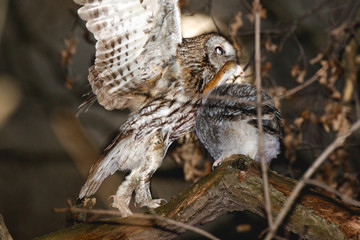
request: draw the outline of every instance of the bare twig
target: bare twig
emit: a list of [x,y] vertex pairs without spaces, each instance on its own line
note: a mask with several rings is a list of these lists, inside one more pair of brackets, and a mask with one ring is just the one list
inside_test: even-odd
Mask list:
[[[152,215],[137,213],[130,216],[132,218],[145,219],[158,220],[162,222],[182,228],[199,234],[212,240],[221,240],[210,233],[199,228],[188,224],[177,221],[157,215],[156,215],[155,211],[150,214]],[[62,209],[55,208],[54,211],[56,213],[65,213],[69,211],[71,212],[78,213],[86,213],[90,214],[103,215],[122,216],[122,215],[119,211],[113,210],[91,209],[86,209],[71,207],[67,208],[60,208]]]
[[283,46],[287,39],[293,35],[295,35],[295,32],[299,24],[300,23],[308,17],[311,16],[313,16],[315,12],[316,12],[323,9],[323,6],[327,3],[334,0],[325,0],[315,5],[315,6],[304,13],[298,18],[294,20],[290,26],[284,29],[285,34],[281,41],[279,45],[279,47],[281,50]]
[[1,42],[3,30],[4,30],[5,23],[7,15],[8,7],[7,8],[8,4],[8,0],[0,0],[0,42]]
[[1,214],[0,215],[0,239],[5,240],[13,240],[13,239],[5,225],[4,220]]
[[355,200],[341,193],[335,189],[322,182],[318,180],[310,179],[308,179],[304,182],[307,184],[319,187],[337,196],[344,202],[353,206],[360,207],[360,201]]
[[244,72],[246,72],[246,71],[253,62],[254,61],[255,53],[253,53],[250,58],[248,62],[243,68]]
[[258,145],[259,149],[259,153],[261,162],[262,176],[264,184],[264,203],[269,227],[271,227],[273,222],[272,215],[270,194],[269,192],[268,169],[265,161],[264,150],[264,135],[262,119],[262,113],[261,84],[261,49],[260,44],[261,40],[260,31],[261,27],[260,8],[260,0],[254,0],[255,14],[255,64],[256,84],[257,106],[257,115],[258,119],[257,123],[259,131],[259,143]]
[[300,85],[297,86],[291,89],[286,91],[286,93],[280,96],[273,97],[279,99],[280,99],[288,97],[303,89],[307,87],[318,80],[320,75],[326,70],[323,69],[321,69],[309,79]]
[[[315,11],[316,12],[324,9],[324,5],[333,0],[324,0],[316,5],[312,8],[305,12],[299,17],[295,19],[289,24],[285,27],[281,28],[267,29],[263,29],[261,30],[261,34],[272,35],[280,35],[282,36],[281,40],[279,44],[279,48],[281,49],[285,42],[293,35],[294,35],[297,28],[300,23],[310,16],[314,16]],[[242,36],[254,35],[254,31],[252,30],[243,30],[237,35]]]
[[[274,96],[273,98],[274,102],[275,100],[279,100],[290,96],[296,93],[309,86],[313,83],[317,81],[326,69],[321,68],[321,69],[316,72],[313,76],[306,81],[305,81],[301,84],[293,88],[288,90],[283,94],[278,96]],[[264,105],[269,103],[271,101],[267,100],[262,103]]]
[[301,191],[306,184],[306,182],[334,150],[342,144],[346,139],[348,137],[354,132],[360,128],[360,120],[359,120],[353,124],[351,128],[344,133],[338,136],[322,153],[315,161],[299,181],[289,196],[283,207],[276,218],[274,223],[266,237],[265,240],[269,240],[273,238],[278,228],[283,221]]
[[220,29],[217,24],[212,12],[213,8],[213,1],[215,0],[209,0],[208,4],[209,8],[210,16],[213,22],[214,26],[215,26],[218,33],[223,35],[220,30]]
[[300,43],[296,34],[294,34],[293,37],[294,41],[296,44],[298,48],[299,52],[299,54],[297,60],[299,62],[301,61],[303,65],[303,68],[306,70],[308,66],[308,63],[306,55],[303,47],[301,43]]

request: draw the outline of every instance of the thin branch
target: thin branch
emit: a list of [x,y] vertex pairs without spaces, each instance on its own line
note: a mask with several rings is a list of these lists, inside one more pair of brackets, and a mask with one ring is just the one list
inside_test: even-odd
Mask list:
[[217,24],[212,12],[213,8],[213,1],[215,0],[209,0],[208,5],[211,19],[212,19],[214,26],[215,24],[216,29],[219,34],[223,35],[220,30],[220,29]]
[[279,42],[279,47],[281,50],[283,46],[287,39],[293,35],[295,35],[295,32],[300,22],[301,22],[310,16],[313,16],[316,11],[322,10],[324,5],[329,2],[334,0],[324,0],[316,5],[311,9],[310,9],[304,13],[298,18],[293,21],[291,25],[284,29],[284,31],[283,31],[285,34],[280,43]]
[[332,0],[325,0],[321,2],[316,5],[311,9],[310,9],[304,13],[295,21],[300,22],[304,20],[308,17],[310,16],[314,16],[314,13],[320,10],[323,10],[325,5],[329,2],[334,1]]
[[13,240],[12,236],[10,234],[6,226],[2,215],[0,213],[0,239],[7,240]]
[[247,64],[243,67],[243,71],[246,72],[246,71],[250,66],[253,62],[254,61],[255,53],[253,53],[250,58]]
[[257,123],[259,131],[259,138],[258,142],[259,154],[261,162],[262,177],[264,182],[264,205],[267,217],[269,227],[271,227],[273,222],[271,206],[271,202],[269,190],[268,167],[265,160],[264,151],[264,135],[262,117],[262,113],[261,84],[261,46],[260,48],[261,38],[260,32],[261,28],[260,7],[260,0],[254,0],[255,14],[255,63],[256,85],[257,107],[257,116],[258,120]]
[[308,179],[304,182],[307,184],[319,187],[337,196],[344,202],[351,205],[356,207],[360,207],[360,201],[355,200],[345,195],[333,188],[322,182],[318,180],[310,179]]
[[[278,96],[274,96],[273,99],[274,100],[279,100],[290,96],[296,93],[309,86],[313,83],[317,81],[326,69],[321,68],[321,69],[316,72],[312,77],[303,83],[293,88],[288,90],[283,94]],[[265,101],[261,104],[268,104],[269,102],[270,101]]]
[[348,137],[354,132],[360,128],[360,119],[353,124],[351,128],[344,133],[339,136],[328,146],[316,160],[299,181],[289,196],[280,212],[275,220],[274,224],[271,228],[265,239],[266,240],[271,240],[275,235],[278,228],[284,219],[287,215],[290,209],[293,205],[296,199],[306,184],[306,182],[334,150],[338,147],[343,144],[347,137]]
[[4,28],[7,15],[8,9],[8,0],[0,0],[0,42],[1,44],[2,35]]
[[308,66],[308,63],[306,55],[304,49],[302,45],[299,41],[297,36],[295,35],[297,34],[293,34],[293,38],[295,42],[296,46],[297,45],[299,52],[299,54],[297,60],[299,62],[301,61],[303,65],[303,68],[306,70]]
[[[300,23],[308,17],[310,16],[314,16],[314,13],[325,8],[322,7],[327,3],[335,0],[324,0],[312,8],[305,12],[299,17],[298,18],[293,20],[290,24],[285,27],[280,28],[276,29],[263,29],[261,30],[261,34],[272,35],[282,35],[281,42],[280,40],[279,48],[281,48],[288,38],[292,36],[295,32],[299,23]],[[243,36],[254,35],[254,31],[252,30],[243,30],[238,33],[239,36]]]
[[[199,228],[188,224],[173,220],[169,218],[163,217],[158,215],[153,211],[150,215],[146,214],[136,213],[130,216],[132,218],[158,220],[162,222],[182,228],[186,230],[192,231],[209,239],[214,240],[221,240],[210,233]],[[119,211],[115,210],[90,209],[85,209],[73,207],[69,207],[67,208],[55,208],[54,211],[56,213],[66,213],[70,211],[70,212],[77,213],[83,213],[101,215],[107,215],[118,216],[122,217],[122,215]]]
[[360,119],[360,103],[359,99],[358,95],[359,97],[359,92],[357,88],[354,88],[353,94],[353,98],[355,103],[355,107],[356,117],[358,119]]

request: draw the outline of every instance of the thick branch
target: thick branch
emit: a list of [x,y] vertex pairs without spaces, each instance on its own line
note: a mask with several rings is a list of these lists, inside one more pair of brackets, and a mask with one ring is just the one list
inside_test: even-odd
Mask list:
[[[158,215],[188,224],[194,225],[207,223],[228,212],[246,210],[263,217],[265,216],[263,205],[263,184],[260,167],[257,163],[244,156],[232,156],[234,160],[224,163],[214,171],[175,197],[171,201],[155,210]],[[291,212],[284,223],[283,227],[298,234],[303,238],[318,239],[359,239],[360,233],[360,209],[344,205],[339,201],[309,188],[305,188],[302,192]],[[104,220],[98,222],[79,224],[74,227],[60,230],[38,239],[172,239],[186,230],[182,227],[158,218],[148,219],[150,218],[128,217],[129,218]],[[274,217],[276,216],[297,182],[296,181],[269,171],[270,191]]]
[[8,230],[5,225],[4,220],[1,214],[0,215],[0,239],[5,240],[13,240],[13,239],[10,234]]

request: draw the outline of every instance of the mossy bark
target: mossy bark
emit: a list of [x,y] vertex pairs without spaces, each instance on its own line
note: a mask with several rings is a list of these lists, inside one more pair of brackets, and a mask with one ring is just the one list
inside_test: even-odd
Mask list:
[[[263,205],[263,183],[259,166],[256,162],[244,156],[233,156],[233,160],[224,163],[214,171],[176,196],[171,201],[155,210],[158,215],[192,225],[203,224],[214,220],[220,216],[229,212],[246,210],[263,217],[265,216]],[[283,225],[284,228],[297,234],[306,239],[360,239],[360,209],[348,206],[329,196],[325,193],[321,193],[309,187],[302,191],[301,195],[298,199]],[[96,222],[79,224],[44,236],[38,239],[163,239],[172,239],[186,230],[167,222],[151,219],[142,219],[131,217],[126,218],[105,220]],[[276,216],[296,183],[295,180],[282,176],[270,171],[269,175],[270,185],[270,192],[274,217]]]

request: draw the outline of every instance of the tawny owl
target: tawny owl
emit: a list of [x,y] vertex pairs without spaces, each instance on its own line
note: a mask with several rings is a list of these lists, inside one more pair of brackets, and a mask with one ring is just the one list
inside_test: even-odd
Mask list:
[[[220,85],[211,90],[204,98],[202,105],[198,110],[197,114],[195,127],[197,136],[215,160],[213,167],[221,164],[224,159],[234,154],[240,154],[247,155],[257,161],[260,161],[258,147],[259,135],[257,125],[256,87],[243,82],[242,84],[226,84]],[[262,120],[264,132],[264,149],[265,161],[268,162],[279,154],[280,150],[280,139],[282,135],[282,119],[280,113],[276,108],[270,97],[262,90],[261,95],[262,101],[269,101],[262,105]]]
[[[84,5],[78,12],[81,18],[87,21],[87,28],[94,33],[96,40],[96,56],[95,63],[89,70],[89,81],[93,91],[99,103],[109,110],[116,109],[129,108],[133,110],[129,118],[120,128],[119,134],[98,160],[92,167],[86,181],[79,194],[80,199],[93,195],[105,178],[119,170],[130,172],[113,197],[113,202],[112,206],[118,208],[124,216],[131,214],[129,207],[131,196],[135,191],[135,203],[139,206],[158,207],[162,201],[158,199],[152,199],[149,186],[151,176],[160,166],[170,144],[185,133],[194,129],[196,109],[200,102],[201,94],[206,85],[226,62],[236,59],[235,50],[227,40],[217,34],[208,34],[184,40],[181,35],[180,22],[180,15],[177,0],[73,0],[77,3]],[[241,68],[237,65],[237,74],[241,74]],[[215,85],[220,84],[222,81],[213,81]]]

